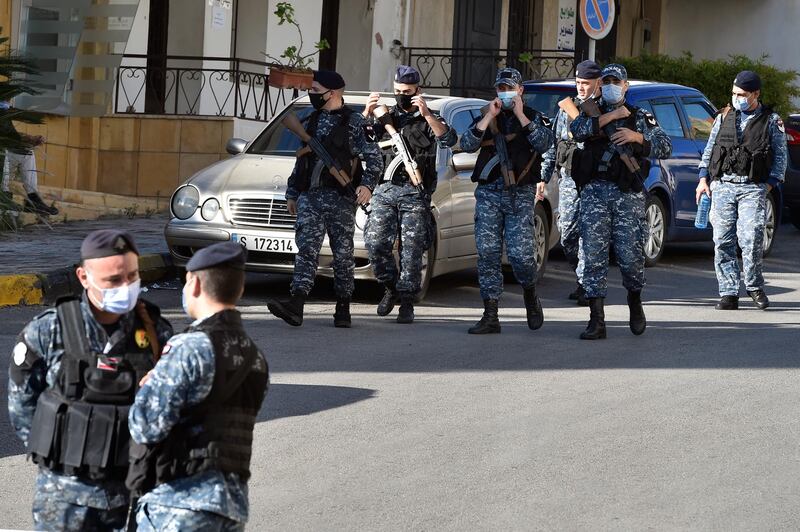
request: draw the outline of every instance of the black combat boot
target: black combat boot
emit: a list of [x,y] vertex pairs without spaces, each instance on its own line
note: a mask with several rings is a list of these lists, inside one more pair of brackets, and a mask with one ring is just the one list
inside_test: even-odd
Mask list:
[[337,302],[334,315],[334,326],[338,328],[351,328],[350,299],[339,298]]
[[410,293],[400,293],[400,305],[397,319],[397,323],[406,324],[413,323],[415,317],[413,304],[414,302],[414,295]]
[[391,313],[398,299],[398,294],[394,285],[385,284],[385,291],[382,299],[377,307],[377,314],[380,316],[386,316]]
[[57,215],[59,211],[55,207],[46,205],[36,191],[32,193],[28,194],[25,200],[24,210],[27,212],[32,212],[41,215]]
[[731,296],[727,295],[721,297],[720,301],[716,304],[715,308],[718,310],[738,310],[738,303],[739,299],[738,296]]
[[629,326],[634,335],[640,335],[644,333],[647,324],[641,300],[641,291],[635,291],[629,290],[627,298],[630,313]]
[[500,333],[501,329],[498,317],[498,300],[494,299],[486,299],[484,302],[484,312],[482,317],[479,322],[468,330],[469,334],[481,334]]
[[584,288],[580,285],[577,290],[578,293],[576,302],[578,306],[585,307],[589,306],[588,298],[587,300],[586,295]]
[[571,300],[578,300],[580,296],[580,295],[583,291],[583,289],[579,282],[578,282],[574,291],[570,293],[568,297],[570,301]]
[[287,323],[293,326],[300,326],[303,321],[303,312],[306,296],[299,293],[292,293],[289,300],[270,300],[267,305],[270,312],[277,317],[281,318]]
[[585,331],[581,334],[579,338],[589,340],[602,339],[606,339],[606,330],[604,318],[604,298],[589,298],[590,320]]
[[747,292],[748,294],[753,300],[757,307],[761,310],[766,310],[769,306],[769,301],[763,289],[759,289]]
[[527,318],[527,323],[530,330],[538,330],[543,324],[544,318],[541,303],[536,293],[535,285],[530,286],[532,287],[525,288],[523,292]]

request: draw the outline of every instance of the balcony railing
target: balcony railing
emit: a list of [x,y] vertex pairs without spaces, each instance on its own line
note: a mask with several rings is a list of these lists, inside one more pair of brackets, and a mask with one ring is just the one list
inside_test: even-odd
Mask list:
[[[574,75],[575,61],[574,52],[554,50],[538,50],[516,51],[500,49],[411,47],[404,49],[407,63],[420,71],[422,88],[448,90],[452,96],[471,96],[491,92],[497,70],[503,67],[513,67],[519,69],[525,80],[570,77]],[[523,62],[518,59],[521,52],[527,52],[531,57],[531,61]]]
[[235,58],[184,56],[153,56],[133,54],[125,54],[116,76],[114,111],[119,114],[153,114],[191,116],[222,116],[264,121],[268,120],[297,96],[297,91],[292,89],[276,89],[268,85],[268,63]]

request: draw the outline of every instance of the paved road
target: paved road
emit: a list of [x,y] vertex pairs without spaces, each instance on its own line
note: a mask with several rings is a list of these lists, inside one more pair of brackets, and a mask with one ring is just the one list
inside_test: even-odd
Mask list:
[[[273,384],[257,428],[251,485],[251,530],[707,529],[800,529],[799,393],[800,285],[800,232],[785,225],[765,270],[773,306],[767,313],[755,310],[747,300],[737,313],[713,311],[716,289],[708,244],[669,249],[661,266],[648,270],[646,309],[650,324],[644,337],[633,337],[627,329],[627,311],[618,273],[613,272],[608,306],[609,340],[598,343],[577,340],[589,313],[565,300],[572,284],[563,259],[554,258],[541,287],[547,322],[535,333],[525,327],[520,286],[511,286],[501,303],[502,336],[471,337],[465,331],[481,314],[474,270],[436,279],[414,325],[400,326],[373,313],[379,294],[373,285],[358,284],[353,330],[333,329],[330,281],[320,281],[301,330],[265,316],[264,298],[287,290],[287,277],[252,276],[243,305],[247,328],[269,356]],[[34,472],[8,428],[5,374],[0,383],[0,527],[28,527]],[[6,367],[16,333],[37,310],[31,309],[0,310],[0,366]],[[164,306],[178,328],[184,325],[177,290],[151,290],[148,296]]]

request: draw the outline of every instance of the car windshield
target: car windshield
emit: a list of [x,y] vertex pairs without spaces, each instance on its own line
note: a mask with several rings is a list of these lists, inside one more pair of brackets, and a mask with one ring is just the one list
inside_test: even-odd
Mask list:
[[577,91],[573,88],[556,86],[557,87],[551,87],[532,85],[526,85],[523,96],[526,105],[538,111],[553,121],[558,111],[558,102],[568,96],[575,96]]
[[[307,103],[293,103],[279,115],[275,117],[250,146],[246,153],[260,155],[277,155],[294,156],[296,150],[300,148],[302,144],[299,138],[285,128],[280,119],[288,112],[294,112],[302,122],[307,119],[313,110],[312,106]],[[365,106],[361,104],[349,104],[347,105],[357,112],[361,112]]]

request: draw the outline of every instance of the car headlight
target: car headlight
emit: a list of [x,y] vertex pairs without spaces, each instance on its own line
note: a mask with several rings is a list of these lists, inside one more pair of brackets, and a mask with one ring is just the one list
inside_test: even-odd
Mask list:
[[358,208],[356,214],[355,219],[355,223],[358,228],[364,232],[367,220],[367,215],[362,208]]
[[213,220],[216,216],[220,209],[220,205],[218,201],[214,198],[210,198],[204,202],[201,211],[201,215],[204,220],[209,221]]
[[184,220],[190,218],[195,212],[199,203],[199,190],[193,186],[185,185],[176,192],[173,197],[171,207],[172,213],[178,218]]

